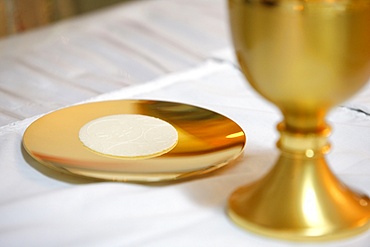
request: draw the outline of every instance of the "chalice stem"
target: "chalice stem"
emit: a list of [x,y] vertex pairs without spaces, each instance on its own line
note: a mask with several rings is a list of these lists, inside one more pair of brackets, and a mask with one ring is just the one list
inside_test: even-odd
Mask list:
[[284,123],[279,123],[278,128],[281,135],[278,144],[281,153],[274,167],[262,178],[254,183],[240,188],[233,193],[229,201],[229,215],[235,222],[243,227],[258,233],[274,237],[295,240],[325,240],[336,239],[353,235],[361,232],[369,228],[370,212],[370,201],[368,197],[353,191],[337,179],[330,170],[325,159],[325,155],[330,149],[327,140],[330,131],[329,127],[313,133],[295,133],[287,130]]

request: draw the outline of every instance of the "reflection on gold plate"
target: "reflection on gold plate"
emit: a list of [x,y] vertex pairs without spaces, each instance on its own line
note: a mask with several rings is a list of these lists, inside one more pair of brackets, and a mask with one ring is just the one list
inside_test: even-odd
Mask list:
[[[25,149],[31,156],[42,164],[58,171],[70,174],[99,179],[115,181],[148,182],[161,182],[181,179],[203,174],[213,171],[226,165],[241,155],[245,146],[246,138],[244,131],[234,122],[228,118],[212,111],[190,105],[172,102],[145,100],[116,100],[91,103],[78,105],[55,111],[40,118],[30,125],[25,132],[23,138],[23,145]],[[159,118],[173,125],[177,129],[179,139],[177,145],[170,151],[160,156],[144,159],[132,159],[103,155],[92,151],[84,146],[79,138],[79,131],[82,126],[94,119],[114,114],[140,114]]]

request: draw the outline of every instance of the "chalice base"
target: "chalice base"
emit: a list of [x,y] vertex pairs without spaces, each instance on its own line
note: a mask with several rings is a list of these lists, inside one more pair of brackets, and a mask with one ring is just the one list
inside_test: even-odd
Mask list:
[[337,179],[329,169],[323,156],[309,158],[283,152],[270,172],[255,183],[237,189],[229,199],[228,214],[235,223],[243,228],[259,234],[276,238],[298,241],[319,241],[334,240],[352,236],[369,229],[370,223],[370,202],[369,197],[351,190]]

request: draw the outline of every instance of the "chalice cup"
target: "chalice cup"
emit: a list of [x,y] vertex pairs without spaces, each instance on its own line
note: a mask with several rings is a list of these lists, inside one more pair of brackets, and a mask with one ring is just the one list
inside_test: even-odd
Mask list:
[[284,119],[276,126],[281,135],[277,145],[280,150],[280,155],[276,163],[268,173],[257,181],[237,189],[229,198],[228,214],[235,223],[254,232],[273,237],[294,240],[328,240],[349,237],[369,229],[370,213],[370,201],[368,196],[354,191],[342,183],[330,170],[324,156],[331,149],[327,139],[331,129],[326,122],[325,117],[329,110],[350,97],[368,81],[370,76],[370,0],[229,0],[228,5],[232,37],[239,64],[248,81],[256,91],[279,108]]

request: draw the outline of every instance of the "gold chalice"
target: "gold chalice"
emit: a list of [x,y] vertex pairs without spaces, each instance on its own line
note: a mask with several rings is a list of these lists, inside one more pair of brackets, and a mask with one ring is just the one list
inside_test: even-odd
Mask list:
[[337,179],[329,169],[324,157],[330,148],[327,138],[330,133],[330,128],[324,119],[330,109],[351,96],[365,84],[370,76],[370,0],[229,0],[229,10],[233,40],[240,67],[251,85],[263,96],[278,107],[283,115],[283,120],[277,127],[280,133],[280,138],[277,145],[281,152],[276,164],[265,176],[256,182],[237,189],[229,199],[228,213],[234,222],[251,231],[274,237],[295,240],[323,240],[336,239],[354,235],[369,228],[370,216],[370,201],[368,196],[353,191]]

